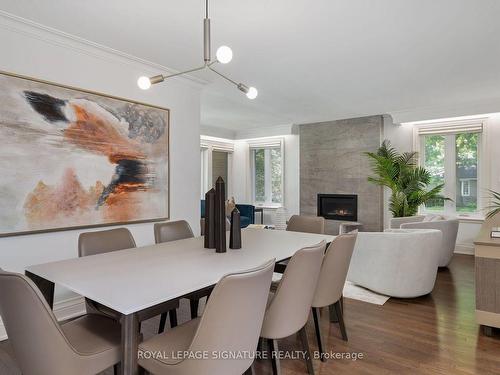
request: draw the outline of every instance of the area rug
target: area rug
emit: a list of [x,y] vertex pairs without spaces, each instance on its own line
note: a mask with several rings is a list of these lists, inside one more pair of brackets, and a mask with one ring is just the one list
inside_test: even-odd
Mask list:
[[346,281],[343,291],[343,295],[345,298],[349,298],[366,302],[378,305],[384,305],[390,297],[384,295],[378,294],[362,287],[356,285],[349,281]]
[[[344,286],[343,293],[344,297],[378,305],[384,305],[390,297],[388,296],[382,295],[369,290],[359,286],[349,281],[346,281]],[[278,283],[281,281],[282,275],[281,273],[273,273],[272,283]]]

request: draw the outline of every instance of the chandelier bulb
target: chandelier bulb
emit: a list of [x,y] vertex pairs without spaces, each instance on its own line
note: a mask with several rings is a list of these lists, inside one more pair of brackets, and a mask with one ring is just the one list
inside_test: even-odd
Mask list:
[[137,80],[137,84],[140,89],[144,90],[148,90],[151,86],[151,80],[146,76],[142,76]]
[[216,54],[217,61],[223,64],[227,64],[228,63],[232,60],[233,54],[233,53],[230,47],[224,45],[222,46],[221,46],[217,49]]
[[248,91],[246,94],[247,98],[252,100],[256,98],[258,95],[258,90],[254,87],[250,87],[249,86]]

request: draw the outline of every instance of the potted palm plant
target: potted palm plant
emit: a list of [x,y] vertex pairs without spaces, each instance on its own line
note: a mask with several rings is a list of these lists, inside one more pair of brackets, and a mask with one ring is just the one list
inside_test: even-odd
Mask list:
[[485,208],[489,210],[490,211],[486,214],[488,219],[493,217],[500,213],[500,193],[492,190],[489,190],[489,191],[491,195],[491,205]]
[[404,217],[416,215],[420,206],[431,200],[440,199],[446,199],[440,194],[445,184],[440,184],[436,186],[430,186],[431,180],[431,173],[417,164],[418,153],[414,152],[409,152],[399,153],[393,148],[388,140],[384,140],[380,148],[374,153],[370,152],[364,153],[372,160],[372,168],[375,176],[367,177],[369,181],[378,185],[387,187],[391,190],[391,194],[389,204],[389,209],[394,217]]

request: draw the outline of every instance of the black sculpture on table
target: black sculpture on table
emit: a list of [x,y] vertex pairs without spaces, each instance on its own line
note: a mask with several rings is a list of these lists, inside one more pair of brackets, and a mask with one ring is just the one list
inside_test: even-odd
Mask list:
[[215,189],[211,188],[205,195],[205,211],[204,234],[205,232],[204,239],[204,247],[207,248],[212,249],[216,247],[215,244],[215,198],[216,194]]
[[239,210],[235,207],[231,213],[230,239],[230,242],[229,247],[232,249],[241,249],[241,237],[240,214]]
[[215,189],[215,247],[217,253],[223,253],[227,251],[226,246],[226,225],[225,202],[225,185],[224,180],[220,177],[216,180]]

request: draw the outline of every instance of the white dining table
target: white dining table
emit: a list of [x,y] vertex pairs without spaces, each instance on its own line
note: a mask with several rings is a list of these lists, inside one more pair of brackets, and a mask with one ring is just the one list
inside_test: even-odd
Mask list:
[[139,334],[139,322],[164,312],[169,303],[190,293],[210,287],[216,284],[224,275],[249,269],[263,264],[270,259],[274,259],[278,262],[288,259],[299,249],[317,244],[323,240],[330,243],[335,236],[296,232],[256,229],[243,229],[242,234],[242,248],[235,250],[229,249],[224,253],[216,253],[214,249],[205,249],[203,245],[203,237],[198,237],[84,257],[64,260],[26,267],[26,273],[37,285],[52,308],[55,285],[63,286],[118,313],[122,329],[122,373],[128,375],[138,374],[137,353]]

